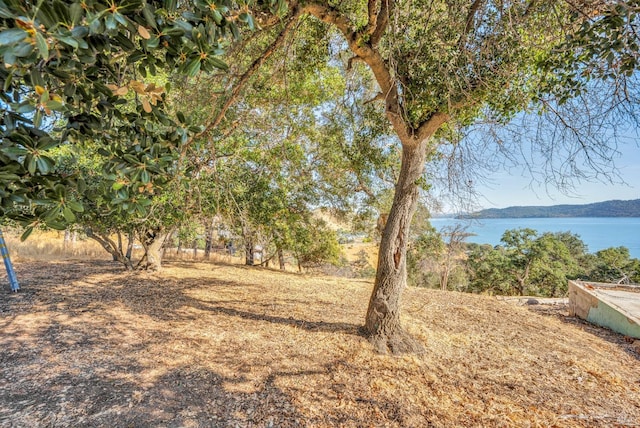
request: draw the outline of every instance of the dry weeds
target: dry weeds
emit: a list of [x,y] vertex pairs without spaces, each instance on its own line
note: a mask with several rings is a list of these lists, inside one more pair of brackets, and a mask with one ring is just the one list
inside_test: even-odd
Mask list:
[[622,337],[569,318],[559,309],[535,312],[494,298],[409,288],[404,297],[404,323],[412,334],[424,343],[426,353],[396,357],[376,355],[359,331],[371,287],[370,281],[307,276],[222,264],[170,262],[163,274],[123,273],[116,264],[96,260],[16,264],[23,291],[10,295],[6,286],[0,298],[0,426],[20,427],[44,426],[281,427],[308,426],[320,427],[531,426],[640,426],[640,356]]

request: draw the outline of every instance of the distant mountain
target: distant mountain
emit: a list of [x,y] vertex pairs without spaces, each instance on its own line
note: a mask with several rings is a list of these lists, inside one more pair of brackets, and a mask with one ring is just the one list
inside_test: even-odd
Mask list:
[[517,206],[500,209],[487,209],[472,213],[458,216],[458,218],[475,219],[508,218],[551,218],[574,217],[640,217],[640,199],[623,201],[621,200],[614,200],[582,205],[527,206]]

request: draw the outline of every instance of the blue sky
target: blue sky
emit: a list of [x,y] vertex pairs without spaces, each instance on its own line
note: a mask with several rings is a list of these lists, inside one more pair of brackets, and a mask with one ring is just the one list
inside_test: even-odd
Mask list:
[[616,184],[597,182],[579,182],[571,194],[564,194],[556,189],[551,187],[546,188],[542,185],[532,184],[530,176],[521,176],[513,172],[502,171],[491,175],[491,184],[478,186],[477,190],[481,193],[482,197],[476,202],[484,208],[504,208],[510,206],[573,204],[584,204],[616,199],[624,200],[635,199],[640,199],[640,147],[635,144],[628,144],[619,147],[620,157],[614,160],[621,177],[626,184]]

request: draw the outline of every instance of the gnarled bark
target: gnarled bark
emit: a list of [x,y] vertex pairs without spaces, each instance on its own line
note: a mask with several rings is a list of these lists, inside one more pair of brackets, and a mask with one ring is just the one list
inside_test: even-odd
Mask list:
[[406,253],[411,221],[416,208],[419,192],[417,181],[422,175],[426,153],[426,140],[419,145],[403,148],[402,164],[393,202],[381,239],[375,285],[370,300],[366,318],[365,331],[378,351],[384,353],[390,352],[395,353],[414,351],[419,348],[402,330],[400,326],[399,308],[402,292],[406,285]]
[[162,248],[165,241],[170,234],[170,233],[162,229],[155,229],[153,230],[148,230],[144,235],[141,241],[145,250],[146,263],[141,265],[142,268],[148,270],[157,271],[161,270],[162,264]]

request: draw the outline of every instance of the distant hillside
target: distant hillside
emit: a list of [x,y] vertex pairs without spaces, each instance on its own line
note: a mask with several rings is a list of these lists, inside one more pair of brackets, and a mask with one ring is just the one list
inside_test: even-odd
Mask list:
[[500,209],[487,209],[465,215],[458,216],[458,218],[488,219],[493,218],[551,218],[574,217],[640,217],[640,199],[623,201],[621,200],[614,200],[582,205],[527,206],[517,206]]

